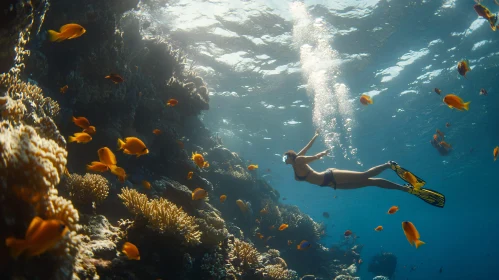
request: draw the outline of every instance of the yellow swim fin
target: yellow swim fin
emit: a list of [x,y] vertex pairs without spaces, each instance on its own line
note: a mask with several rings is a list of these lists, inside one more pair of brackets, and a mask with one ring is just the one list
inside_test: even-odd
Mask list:
[[418,189],[409,186],[410,190],[408,192],[418,197],[427,203],[437,207],[443,208],[445,204],[445,196],[442,194],[433,190],[424,188]]
[[[391,167],[401,179],[405,181],[417,189],[421,189],[426,183],[425,181],[417,176],[413,173],[404,168],[400,167],[396,162],[392,161],[388,162],[390,163]],[[417,182],[413,185],[404,177],[404,174],[407,172],[411,174],[416,178]]]

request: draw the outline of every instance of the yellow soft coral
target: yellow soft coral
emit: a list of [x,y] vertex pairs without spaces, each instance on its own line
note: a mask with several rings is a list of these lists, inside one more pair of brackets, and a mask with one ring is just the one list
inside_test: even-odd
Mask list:
[[178,235],[182,235],[187,244],[200,244],[201,233],[198,229],[198,226],[195,222],[195,218],[187,214],[179,207],[164,198],[148,200],[146,195],[138,193],[136,190],[132,189],[124,188],[121,194],[118,195],[130,212],[138,216],[143,216],[148,222],[151,227],[157,231],[162,232],[170,232]]
[[77,202],[82,203],[86,203],[95,202],[98,204],[106,199],[109,193],[109,184],[107,179],[102,176],[98,174],[90,174],[88,173],[83,176],[76,174],[72,174],[68,179],[67,183],[67,187],[71,197]]

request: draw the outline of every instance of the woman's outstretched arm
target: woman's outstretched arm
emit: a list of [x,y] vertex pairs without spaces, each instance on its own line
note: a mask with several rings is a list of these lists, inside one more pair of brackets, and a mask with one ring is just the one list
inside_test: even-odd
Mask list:
[[316,130],[316,132],[312,139],[310,141],[297,155],[297,156],[301,156],[305,155],[308,150],[310,149],[313,144],[315,140],[319,135],[319,130]]
[[328,151],[329,150],[325,150],[325,151],[319,153],[313,156],[300,156],[296,158],[296,163],[299,164],[308,164],[316,160],[321,158],[326,155],[327,155]]

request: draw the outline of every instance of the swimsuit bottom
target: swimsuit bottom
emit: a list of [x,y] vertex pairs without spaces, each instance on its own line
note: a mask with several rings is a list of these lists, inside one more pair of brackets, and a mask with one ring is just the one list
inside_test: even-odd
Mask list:
[[324,179],[322,184],[319,186],[333,186],[333,187],[336,191],[336,181],[334,177],[333,171],[334,170],[330,169],[324,174]]

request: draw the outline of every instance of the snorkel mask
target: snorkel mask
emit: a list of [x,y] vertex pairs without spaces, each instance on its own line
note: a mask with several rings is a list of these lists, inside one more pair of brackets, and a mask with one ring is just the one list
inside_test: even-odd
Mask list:
[[285,163],[288,157],[288,155],[284,155],[282,158],[282,161]]

